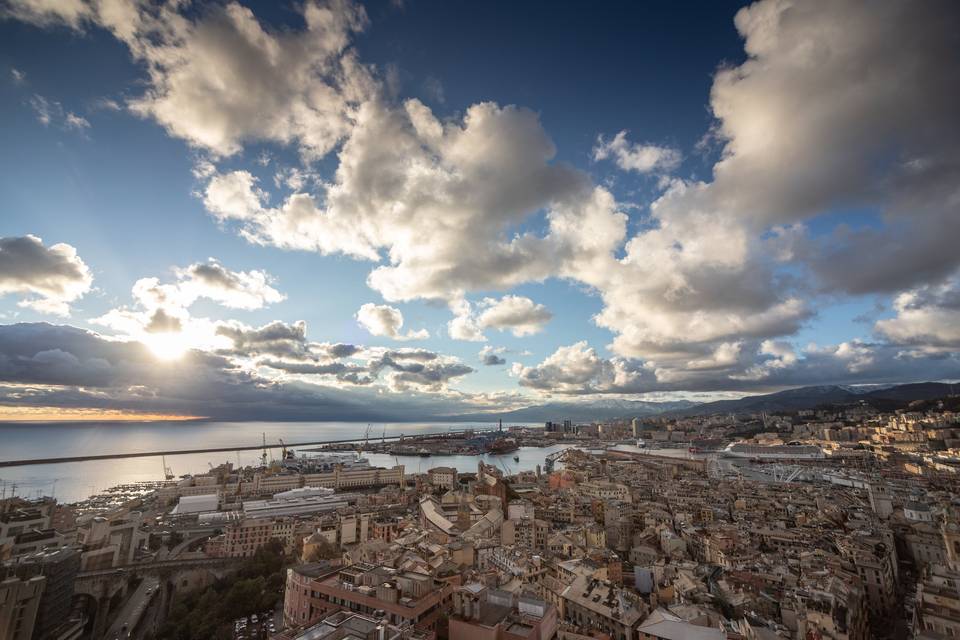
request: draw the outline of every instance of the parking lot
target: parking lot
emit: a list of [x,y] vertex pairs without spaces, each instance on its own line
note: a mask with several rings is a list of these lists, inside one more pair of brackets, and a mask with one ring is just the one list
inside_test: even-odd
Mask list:
[[234,640],[257,640],[269,638],[276,630],[274,619],[274,612],[267,611],[262,613],[238,619],[234,621]]

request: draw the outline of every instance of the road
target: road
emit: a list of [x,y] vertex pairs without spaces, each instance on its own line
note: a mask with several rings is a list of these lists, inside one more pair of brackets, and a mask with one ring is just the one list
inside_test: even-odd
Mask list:
[[150,602],[157,594],[160,580],[152,575],[144,578],[138,587],[125,602],[113,624],[108,628],[105,638],[112,640],[119,640],[131,637],[133,631]]

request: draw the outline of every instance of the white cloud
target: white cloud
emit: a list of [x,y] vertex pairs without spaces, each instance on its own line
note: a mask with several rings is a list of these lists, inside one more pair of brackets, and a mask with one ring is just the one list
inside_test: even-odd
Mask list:
[[92,15],[91,5],[83,0],[7,0],[0,9],[0,16],[7,16],[40,26],[48,26],[62,24],[75,28],[80,28],[83,22],[89,19]]
[[[418,99],[395,104],[372,71],[357,62],[348,41],[367,22],[361,8],[347,2],[304,6],[305,28],[274,32],[236,2],[182,15],[179,4],[158,7],[117,2],[57,5],[17,0],[7,12],[34,23],[97,24],[112,30],[148,68],[147,90],[132,106],[190,143],[220,155],[236,153],[250,140],[295,145],[308,160],[336,150],[337,170],[328,183],[306,179],[303,173],[277,172],[279,183],[294,193],[274,201],[249,171],[198,171],[206,207],[219,221],[256,243],[375,261],[367,283],[389,302],[428,299],[445,301],[453,313],[448,332],[456,339],[483,341],[488,327],[529,334],[543,324],[542,317],[524,325],[493,303],[468,301],[473,292],[507,292],[516,285],[560,277],[586,286],[604,302],[594,322],[613,332],[612,359],[598,358],[600,372],[588,383],[590,389],[643,388],[620,383],[640,377],[644,384],[740,385],[798,379],[815,369],[861,375],[906,366],[875,345],[848,341],[828,351],[788,352],[783,345],[824,303],[813,290],[848,293],[915,291],[954,272],[960,260],[954,246],[960,231],[960,129],[955,125],[960,79],[942,60],[960,26],[950,3],[891,0],[871,6],[835,0],[763,0],[739,11],[734,22],[745,41],[746,61],[717,71],[710,94],[714,136],[723,149],[707,181],[660,178],[661,194],[629,238],[625,216],[607,188],[594,186],[587,174],[555,161],[555,148],[533,112],[515,106],[475,103],[459,117],[442,120]],[[877,323],[878,335],[910,347],[953,349],[950,306],[897,300],[897,317]],[[679,150],[629,141],[623,131],[610,140],[599,139],[593,154],[629,171],[667,173],[680,164]],[[862,227],[841,225],[811,238],[814,218],[853,207],[876,209],[879,217]],[[534,367],[525,378],[529,387],[556,375]],[[585,346],[557,357],[589,360]]]
[[933,285],[925,285],[900,294],[894,300],[894,308],[896,315],[892,318],[878,320],[875,325],[876,332],[896,344],[912,347],[932,352],[951,352],[960,348],[960,276],[955,275],[940,283]]
[[501,330],[509,330],[517,337],[522,337],[540,332],[553,315],[544,305],[535,303],[529,298],[513,295],[507,295],[498,300],[490,298],[484,299],[481,304],[482,310],[479,315],[478,322],[481,327]]
[[448,324],[448,333],[451,338],[458,340],[477,342],[482,342],[486,340],[481,327],[478,324],[472,312],[472,305],[465,299],[460,298],[451,302],[450,307],[454,315]]
[[[379,262],[384,249],[390,262],[373,269],[367,282],[392,302],[418,298],[454,300],[467,290],[507,288],[523,281],[544,279],[557,271],[559,260],[587,259],[610,248],[599,244],[609,236],[584,234],[579,226],[592,223],[600,231],[613,226],[615,238],[623,233],[623,218],[606,192],[595,193],[584,174],[565,166],[550,163],[555,151],[532,111],[486,103],[471,106],[461,122],[441,123],[424,104],[411,99],[399,110],[374,102],[364,104],[358,113],[357,124],[341,151],[336,177],[321,199],[302,192],[293,194],[277,207],[266,207],[267,198],[248,172],[235,172],[213,177],[205,193],[205,205],[221,220],[238,222],[242,234],[252,241],[289,248],[346,254]],[[551,232],[545,237],[510,230],[543,207],[548,207]]]
[[206,8],[195,21],[185,18],[170,4],[155,17],[141,10],[132,26],[127,20],[112,28],[130,47],[133,55],[147,64],[150,82],[146,93],[130,101],[130,107],[139,114],[153,118],[175,136],[222,156],[238,153],[244,142],[261,140],[297,145],[306,158],[322,157],[349,132],[353,108],[373,90],[367,71],[347,49],[350,34],[363,28],[367,20],[362,6],[346,1],[334,1],[323,5],[309,1],[303,7],[304,31],[270,31],[261,24],[250,10],[235,2]]
[[483,331],[490,328],[502,331],[509,330],[516,338],[538,333],[552,317],[552,313],[543,305],[535,303],[528,298],[514,295],[506,295],[499,299],[485,298],[477,304],[477,309],[466,299],[456,299],[450,305],[455,317],[448,323],[448,333],[454,339],[470,341],[486,341]]
[[869,343],[859,340],[852,340],[833,345],[822,346],[812,345],[797,353],[791,346],[781,342],[765,341],[759,345],[727,345],[717,349],[710,358],[700,361],[700,367],[659,369],[639,360],[619,357],[603,358],[584,341],[559,348],[539,364],[532,366],[514,363],[511,371],[521,385],[548,394],[577,395],[600,394],[606,395],[647,394],[680,391],[772,391],[784,388],[809,385],[904,382],[956,378],[960,363],[955,352],[946,357],[942,354],[906,353],[896,346]]
[[350,131],[353,110],[376,89],[369,72],[349,49],[350,35],[363,29],[368,21],[363,7],[348,0],[332,0],[326,3],[308,2],[301,7],[305,29],[273,31],[263,26],[249,9],[236,2],[208,6],[187,16],[182,3],[155,5],[129,0],[98,0],[88,3],[77,0],[10,0],[6,14],[42,26],[61,24],[78,30],[92,24],[109,30],[130,49],[131,55],[145,65],[149,79],[144,93],[127,101],[130,108],[142,116],[152,118],[174,136],[219,155],[235,155],[248,140],[295,144],[306,158],[321,158]]
[[645,372],[636,364],[622,358],[604,359],[584,340],[572,345],[560,347],[540,364],[531,367],[515,362],[512,367],[512,375],[518,378],[520,385],[553,393],[615,393],[630,392],[638,389],[647,376],[653,378],[652,374]]
[[0,295],[13,293],[31,296],[21,300],[18,304],[40,312],[61,315],[69,315],[69,305],[90,290],[93,278],[90,271],[73,246],[63,243],[45,247],[39,237],[28,235],[21,237],[10,237],[0,238]]
[[90,122],[85,118],[67,110],[57,101],[48,99],[35,93],[27,102],[33,111],[38,121],[45,126],[55,125],[64,130],[78,132],[83,134],[91,128]]
[[795,366],[798,361],[798,356],[792,345],[783,341],[765,340],[761,344],[757,354],[761,356],[770,356],[749,367],[743,374],[732,374],[731,378],[746,380],[762,380],[767,378],[777,370],[789,368]]
[[259,270],[243,271],[233,271],[223,267],[215,258],[211,258],[205,263],[196,263],[184,268],[175,270],[178,281],[177,286],[187,302],[184,306],[189,306],[197,298],[207,298],[229,308],[252,310],[283,301],[287,297],[269,285],[274,279],[267,273]]
[[674,170],[680,165],[682,158],[680,151],[674,148],[659,146],[651,144],[630,143],[626,138],[627,132],[621,131],[608,141],[599,136],[593,151],[594,160],[612,159],[621,170],[642,173],[649,173],[653,172],[666,173]]
[[274,278],[262,270],[233,271],[224,267],[214,257],[203,263],[195,263],[183,268],[174,268],[175,280],[170,283],[163,283],[156,276],[137,279],[132,288],[132,295],[136,303],[133,307],[122,307],[111,310],[90,322],[110,328],[126,336],[143,342],[159,353],[175,356],[189,349],[214,350],[224,348],[228,344],[217,322],[210,319],[191,316],[189,309],[197,300],[204,298],[231,309],[254,310],[284,300],[285,296],[270,285]]
[[52,103],[43,97],[36,94],[30,98],[29,103],[35,114],[38,121],[45,126],[51,125],[56,107],[59,107],[59,103]]
[[421,340],[429,338],[429,332],[425,329],[415,330],[409,330],[404,334],[402,330],[404,322],[403,315],[399,309],[386,305],[377,305],[373,303],[364,303],[356,313],[356,318],[359,324],[367,330],[371,335],[390,338],[396,340]]
[[90,122],[86,118],[77,115],[71,112],[65,114],[64,125],[67,129],[73,129],[78,131],[82,131],[91,128]]

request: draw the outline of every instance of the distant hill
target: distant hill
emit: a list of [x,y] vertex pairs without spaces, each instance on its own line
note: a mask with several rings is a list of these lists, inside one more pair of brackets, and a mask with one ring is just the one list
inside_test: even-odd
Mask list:
[[845,405],[864,401],[879,409],[890,410],[918,400],[928,400],[945,397],[960,391],[960,385],[930,382],[890,386],[868,391],[863,389],[834,385],[825,385],[796,388],[770,394],[745,397],[737,400],[728,400],[705,403],[681,410],[670,410],[669,414],[682,416],[705,415],[720,413],[745,413],[793,411],[836,405]]
[[485,421],[502,419],[506,422],[538,422],[571,420],[575,423],[583,423],[624,418],[658,415],[668,411],[678,411],[696,406],[694,402],[687,401],[653,402],[626,400],[596,400],[585,402],[553,402],[496,414],[488,413],[465,414],[447,419],[463,421]]
[[795,388],[769,394],[750,396],[735,400],[724,400],[698,404],[688,401],[653,402],[629,400],[596,400],[580,402],[552,402],[501,413],[474,413],[438,418],[444,421],[470,421],[483,422],[501,419],[505,422],[530,423],[568,420],[579,423],[650,416],[691,416],[730,413],[738,414],[768,412],[784,412],[838,405],[846,405],[864,401],[880,410],[887,411],[908,406],[911,402],[932,400],[960,393],[960,385],[930,382],[897,385],[858,386],[824,385]]

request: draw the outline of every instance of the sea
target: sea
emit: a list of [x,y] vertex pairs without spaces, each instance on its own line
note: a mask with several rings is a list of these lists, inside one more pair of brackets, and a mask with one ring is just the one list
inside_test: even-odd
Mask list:
[[[104,423],[0,423],[0,460],[21,460],[119,453],[164,451],[260,445],[266,439],[269,457],[281,458],[280,440],[290,444],[328,440],[363,439],[369,430],[366,423],[336,422],[197,422]],[[0,467],[0,495],[30,498],[52,496],[62,503],[76,502],[114,486],[164,479],[164,462],[175,476],[204,473],[212,466],[227,462],[243,466],[259,464],[262,450],[250,450],[123,458],[91,461]],[[511,473],[535,469],[547,455],[568,445],[546,447],[524,447],[510,454],[473,456],[463,455],[422,457],[364,453],[372,465],[388,467],[402,463],[407,473],[423,472],[435,466],[451,466],[463,472],[476,471],[479,459]],[[387,436],[443,433],[453,430],[494,428],[490,423],[380,423],[370,425],[369,436],[372,441]]]

